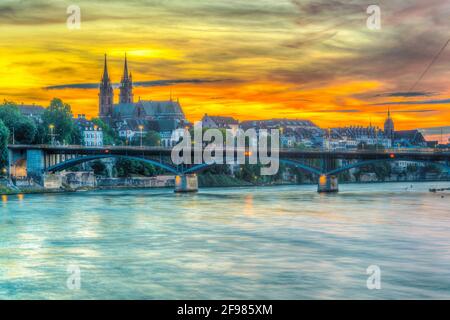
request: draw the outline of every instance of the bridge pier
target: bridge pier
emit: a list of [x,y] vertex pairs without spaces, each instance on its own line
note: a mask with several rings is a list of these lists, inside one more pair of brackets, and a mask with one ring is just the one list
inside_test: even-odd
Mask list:
[[177,175],[175,179],[175,192],[178,193],[182,193],[197,192],[198,190],[198,178],[196,174],[184,174],[180,175]]
[[321,193],[331,193],[338,192],[339,188],[338,187],[338,178],[335,176],[321,175],[319,179],[318,186],[318,192]]

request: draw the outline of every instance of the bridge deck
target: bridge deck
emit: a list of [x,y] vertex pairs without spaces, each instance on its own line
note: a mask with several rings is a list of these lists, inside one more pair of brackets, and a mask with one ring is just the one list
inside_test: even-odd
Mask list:
[[[278,150],[280,158],[302,159],[316,159],[320,158],[337,159],[386,159],[393,158],[401,160],[412,160],[446,161],[450,160],[450,150],[420,149],[398,149],[376,150],[344,150],[333,151],[317,149],[300,150],[294,149],[282,149]],[[8,145],[8,148],[15,151],[24,151],[29,149],[38,150],[42,150],[49,154],[65,154],[88,155],[125,155],[148,156],[170,156],[173,148],[155,147],[115,146],[91,147],[69,145],[63,146],[41,145]],[[232,149],[235,153],[249,150],[240,149],[236,150]],[[227,149],[223,148],[224,155]]]

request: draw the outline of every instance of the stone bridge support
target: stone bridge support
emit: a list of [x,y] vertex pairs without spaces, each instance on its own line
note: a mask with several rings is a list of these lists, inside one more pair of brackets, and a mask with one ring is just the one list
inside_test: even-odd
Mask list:
[[43,150],[35,149],[28,149],[26,153],[27,173],[28,177],[38,178],[42,178],[44,172],[45,166],[45,157],[44,152]]
[[319,179],[318,186],[318,192],[321,193],[334,193],[339,191],[338,184],[338,179],[336,176],[328,175],[321,175]]
[[180,175],[175,176],[175,192],[178,193],[182,193],[197,192],[198,190],[198,178],[196,174],[184,174]]

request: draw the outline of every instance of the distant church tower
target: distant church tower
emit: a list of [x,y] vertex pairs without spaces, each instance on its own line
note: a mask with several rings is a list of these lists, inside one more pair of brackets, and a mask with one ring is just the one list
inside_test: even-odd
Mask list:
[[104,66],[104,70],[103,74],[99,88],[99,114],[100,118],[107,119],[112,118],[113,110],[113,90],[111,82],[108,74],[106,53],[105,55]]
[[121,81],[120,89],[119,102],[120,104],[127,103],[133,103],[133,95],[132,91],[133,87],[132,82],[132,77],[131,73],[128,73],[127,58],[125,54],[125,56],[124,72]]
[[388,111],[388,117],[385,122],[384,125],[384,132],[387,138],[393,140],[395,131],[394,130],[394,123],[391,117],[390,110],[389,108]]

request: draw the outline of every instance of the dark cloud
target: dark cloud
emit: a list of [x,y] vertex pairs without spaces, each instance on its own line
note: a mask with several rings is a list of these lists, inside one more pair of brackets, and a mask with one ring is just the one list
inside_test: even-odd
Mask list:
[[[140,81],[132,83],[136,87],[147,87],[164,86],[168,86],[180,84],[197,84],[214,83],[218,82],[233,81],[230,79],[175,79],[171,80],[166,80],[144,81]],[[51,86],[46,87],[43,89],[50,90],[73,89],[94,89],[98,88],[99,84],[97,83],[79,83],[77,84],[67,84]],[[120,83],[113,83],[113,87],[119,87]]]
[[[438,112],[441,110],[431,109],[420,109],[416,110],[396,110],[395,113],[427,113],[434,112]],[[384,114],[387,112],[385,111],[379,111],[381,112],[376,112],[380,114]]]
[[63,23],[67,20],[66,10],[67,6],[62,3],[57,3],[45,0],[23,0],[21,1],[11,2],[0,4],[0,25],[5,25],[9,24],[18,25],[34,25],[54,23]]
[[[297,20],[305,26],[305,30],[312,26],[317,32],[302,32],[298,38],[286,43],[285,47],[295,50],[302,49],[302,54],[308,56],[308,52],[321,52],[332,53],[318,59],[289,67],[281,66],[272,70],[270,78],[275,80],[321,86],[336,80],[379,81],[398,94],[391,97],[421,96],[404,94],[415,82],[448,38],[449,22],[437,17],[448,16],[449,8],[445,1],[431,0],[426,3],[416,0],[404,5],[396,1],[379,3],[382,14],[382,28],[378,31],[368,30],[366,24],[368,3],[363,1],[316,0],[316,1],[290,0],[298,9],[299,18]],[[446,49],[419,84],[419,88],[432,88],[433,91],[446,90],[442,83],[442,78],[448,77],[448,70],[442,66],[450,64],[450,52]]]
[[450,104],[450,99],[437,99],[433,100],[429,100],[405,101],[396,101],[384,102],[373,104],[371,105],[379,105],[377,106],[384,105],[423,105],[442,104]]
[[328,109],[324,109],[322,110],[311,110],[311,112],[322,113],[357,113],[362,111],[358,109],[339,109],[335,110],[331,109],[327,110]]
[[437,93],[421,91],[418,91],[414,92],[394,92],[379,94],[374,97],[411,97],[428,96],[432,96],[436,94]]

